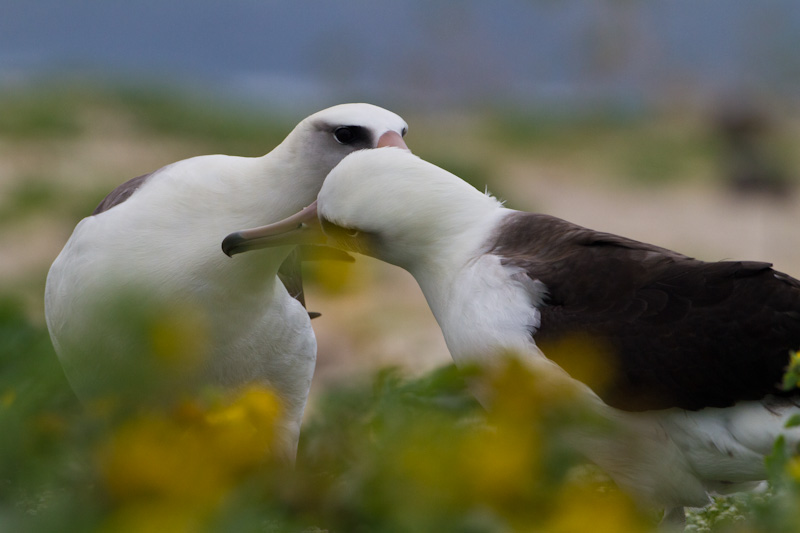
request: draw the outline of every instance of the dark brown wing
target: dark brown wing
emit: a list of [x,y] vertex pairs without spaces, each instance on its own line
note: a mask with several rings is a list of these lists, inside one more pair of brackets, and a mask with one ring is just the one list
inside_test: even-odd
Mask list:
[[110,192],[99,204],[92,213],[92,215],[97,215],[104,212],[113,207],[120,204],[126,200],[137,190],[151,177],[155,174],[155,172],[139,176],[131,179],[120,185]]
[[544,283],[549,293],[541,312],[541,325],[533,336],[544,353],[566,355],[556,348],[568,340],[581,339],[598,348],[606,368],[614,369],[610,377],[594,390],[610,405],[632,411],[678,407],[686,409],[727,406],[741,400],[762,398],[768,394],[781,394],[780,384],[791,350],[800,348],[800,282],[771,268],[769,263],[735,262],[705,263],[659,247],[583,228],[545,215],[516,213],[509,216],[493,250],[506,263],[524,268],[529,276]]

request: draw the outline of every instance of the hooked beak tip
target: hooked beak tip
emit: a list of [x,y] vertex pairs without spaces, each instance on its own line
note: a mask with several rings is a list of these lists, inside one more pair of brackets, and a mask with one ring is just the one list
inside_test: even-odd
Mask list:
[[309,224],[318,223],[317,219],[316,200],[310,205],[286,219],[265,226],[232,232],[224,238],[221,245],[223,253],[230,257],[239,253],[261,248],[281,246],[294,246],[300,244],[316,244],[320,239],[315,232],[305,232]]
[[243,250],[240,249],[240,244],[242,243],[243,239],[240,232],[235,232],[230,234],[223,240],[221,245],[223,253],[228,257],[232,257]]

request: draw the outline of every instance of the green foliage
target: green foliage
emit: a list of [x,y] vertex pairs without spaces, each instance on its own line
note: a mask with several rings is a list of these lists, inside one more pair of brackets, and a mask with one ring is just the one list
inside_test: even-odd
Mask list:
[[[485,376],[447,366],[411,381],[393,369],[385,369],[371,378],[330,389],[315,403],[302,435],[295,468],[271,461],[264,453],[277,404],[268,390],[250,388],[229,401],[207,391],[201,396],[113,414],[101,405],[79,406],[67,384],[43,327],[32,325],[17,302],[0,298],[0,473],[0,529],[12,531],[275,531],[422,532],[589,531],[616,533],[656,531],[654,520],[640,514],[631,501],[570,452],[560,436],[574,424],[592,424],[592,419],[570,400],[569,394],[550,389],[514,364],[491,379],[492,389],[497,391],[491,415],[485,412],[468,391],[465,383]],[[687,532],[790,532],[800,524],[800,461],[781,438],[767,462],[771,490],[717,498],[712,506],[688,513]],[[169,323],[168,328],[148,327],[142,331],[158,349],[170,349],[170,336],[182,325]]]
[[19,531],[55,531],[58,520],[49,514],[57,509],[61,517],[75,519],[76,531],[86,520],[80,515],[76,500],[80,496],[70,490],[86,479],[87,472],[79,466],[86,437],[78,417],[79,407],[64,377],[51,346],[47,332],[42,328],[34,326],[24,317],[20,303],[4,297],[0,299],[0,435],[0,495],[0,529]]
[[90,208],[84,195],[68,190],[64,190],[64,187],[39,176],[28,176],[11,184],[9,192],[0,201],[0,223],[9,222],[27,217],[31,217],[39,215],[51,215],[56,213],[74,216],[80,218],[90,212],[94,205],[94,199]]
[[[488,416],[467,391],[464,380],[474,378],[449,366],[414,380],[403,378],[397,370],[383,370],[372,379],[327,390],[304,429],[296,467],[292,469],[263,456],[276,407],[269,390],[249,389],[229,401],[212,392],[116,412],[113,404],[92,402],[79,407],[65,380],[44,329],[28,322],[18,304],[5,300],[0,308],[2,353],[0,379],[0,493],[0,525],[15,531],[159,530],[252,531],[389,531],[511,531],[525,524],[554,525],[586,504],[615,510],[608,520],[625,531],[642,531],[638,516],[625,496],[597,485],[575,484],[567,475],[577,459],[557,444],[541,442],[545,431],[555,439],[562,424],[574,417],[563,404],[554,410],[513,407],[510,395],[526,381],[517,368],[498,376],[498,390],[509,391],[508,401],[499,396],[497,415]],[[170,312],[163,328],[142,318],[142,349],[169,350],[191,330],[168,320],[186,314]]]
[[796,415],[792,415],[786,423],[785,425],[786,429],[795,427],[800,426],[800,414],[794,414]]
[[0,93],[0,135],[6,136],[17,139],[56,139],[79,135],[83,130],[79,114],[76,104],[81,98],[69,91],[25,90],[27,91]]
[[716,156],[714,143],[710,137],[691,130],[665,131],[643,129],[633,135],[629,135],[624,147],[620,149],[618,171],[632,183],[657,184],[686,180],[693,173],[693,168],[701,164],[711,165]]
[[607,112],[548,114],[500,114],[490,121],[492,137],[505,147],[537,157],[542,160],[568,161],[591,168],[593,173],[601,172],[617,177],[628,184],[656,185],[686,180],[697,175],[698,171],[711,171],[717,166],[718,146],[711,132],[691,124],[670,124],[667,120],[612,111]]
[[496,114],[490,124],[492,135],[506,145],[525,150],[571,152],[590,143],[599,141],[605,136],[623,131],[636,123],[636,119],[627,114],[610,112],[578,113],[569,112],[551,113],[542,111],[537,113],[502,112]]
[[144,135],[179,139],[208,145],[210,151],[235,153],[243,155],[261,155],[270,150],[284,138],[293,125],[264,110],[240,107],[208,95],[191,95],[164,87],[141,86],[82,85],[66,81],[32,90],[0,92],[0,135],[16,141],[40,141],[72,139],[88,134],[95,125],[86,118],[108,116],[126,123],[131,129]]
[[784,390],[788,391],[800,387],[800,352],[790,352],[790,361],[786,372],[783,379],[782,386]]
[[[282,141],[293,125],[269,115],[265,112],[253,112],[211,98],[193,97],[166,90],[122,88],[115,91],[108,98],[116,105],[131,112],[136,123],[146,134],[173,137],[212,144],[224,152],[231,150],[242,155],[262,155]],[[243,149],[251,153],[241,153]]]

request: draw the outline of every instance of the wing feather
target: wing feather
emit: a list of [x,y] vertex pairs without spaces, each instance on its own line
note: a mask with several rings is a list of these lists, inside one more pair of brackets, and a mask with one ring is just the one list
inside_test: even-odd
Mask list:
[[510,215],[496,237],[491,253],[501,255],[504,263],[524,269],[528,276],[545,284],[549,296],[541,310],[541,325],[533,337],[544,353],[569,370],[569,361],[557,360],[570,355],[556,348],[567,339],[585,339],[584,345],[595,346],[606,367],[614,369],[614,375],[595,391],[610,405],[632,411],[678,407],[686,409],[729,406],[738,401],[760,399],[769,394],[785,394],[779,387],[792,350],[800,349],[800,281],[772,269],[770,263],[735,261],[706,263],[663,248],[588,229],[545,215],[517,213]]

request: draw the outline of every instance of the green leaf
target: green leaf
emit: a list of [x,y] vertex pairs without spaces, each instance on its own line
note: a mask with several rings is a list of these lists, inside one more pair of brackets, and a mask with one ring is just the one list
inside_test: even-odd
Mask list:
[[784,428],[790,428],[800,426],[800,413],[792,415],[785,424]]

